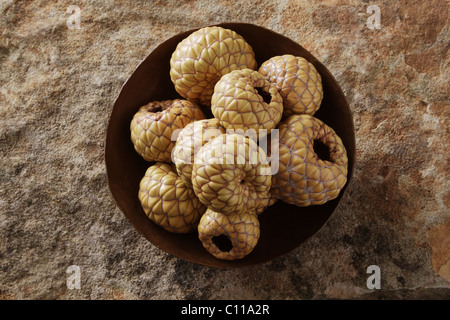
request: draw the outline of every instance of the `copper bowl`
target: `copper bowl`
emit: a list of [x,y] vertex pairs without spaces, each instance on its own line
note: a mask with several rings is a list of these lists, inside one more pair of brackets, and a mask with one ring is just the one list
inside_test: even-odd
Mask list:
[[123,86],[115,102],[108,124],[105,148],[105,159],[109,188],[118,206],[135,228],[149,241],[154,245],[168,253],[184,260],[208,266],[227,268],[247,266],[266,262],[287,253],[296,248],[319,231],[331,216],[339,202],[352,176],[355,156],[355,142],[354,127],[350,108],[340,87],[330,72],[314,56],[301,46],[286,37],[264,28],[250,24],[238,23],[224,23],[219,26],[233,30],[239,34],[253,47],[258,65],[275,55],[290,54],[303,57],[312,63],[321,74],[324,88],[324,97],[321,107],[315,116],[333,128],[342,139],[348,153],[348,182],[337,198],[323,205],[301,208],[279,201],[260,215],[261,234],[258,244],[252,252],[242,259],[234,261],[225,261],[216,259],[204,249],[196,233],[188,234],[177,234],[171,233],[158,226],[146,217],[138,199],[139,183],[150,163],[143,160],[135,151],[130,139],[130,121],[139,107],[151,101],[179,98],[170,79],[169,72],[170,67],[169,60],[178,43],[197,29],[181,33],[165,41],[152,51],[139,65]]

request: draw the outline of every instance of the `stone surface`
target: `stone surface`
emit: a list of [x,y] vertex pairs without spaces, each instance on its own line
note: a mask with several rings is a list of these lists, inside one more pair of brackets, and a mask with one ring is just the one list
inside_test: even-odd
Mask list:
[[[450,299],[449,209],[450,203],[449,162],[449,69],[448,48],[449,31],[447,2],[443,0],[386,1],[333,0],[311,1],[163,1],[0,1],[0,299],[335,299]],[[265,264],[236,270],[211,268],[182,261],[158,249],[137,233],[114,203],[108,190],[103,157],[104,141],[109,114],[122,85],[143,58],[161,42],[179,32],[197,27],[230,21],[254,23],[288,36],[302,45],[326,65],[340,84],[350,104],[356,128],[357,158],[354,177],[333,217],[318,234],[290,253]],[[81,268],[81,289],[68,290],[66,268],[74,264]],[[378,4],[381,15],[381,28],[373,30],[367,26],[369,4]],[[381,268],[381,289],[369,289],[366,284],[370,264]],[[66,11],[74,3],[81,9],[80,29],[67,28],[72,11]]]

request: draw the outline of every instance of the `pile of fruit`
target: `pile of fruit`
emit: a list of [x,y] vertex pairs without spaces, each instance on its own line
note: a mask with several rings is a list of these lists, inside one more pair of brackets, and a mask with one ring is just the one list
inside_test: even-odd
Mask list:
[[[198,232],[198,237],[206,250],[218,259],[232,260],[244,258],[254,249],[260,236],[259,215],[278,200],[301,207],[322,204],[337,197],[347,180],[347,155],[344,145],[334,130],[313,115],[320,107],[323,97],[321,74],[304,58],[288,54],[272,57],[258,67],[252,47],[236,32],[220,27],[204,27],[192,33],[178,44],[170,59],[170,76],[180,99],[153,101],[141,107],[130,122],[131,139],[137,153],[150,164],[140,183],[138,196],[144,212],[154,223],[171,232],[178,233]],[[271,140],[269,150],[260,144],[265,139]]]

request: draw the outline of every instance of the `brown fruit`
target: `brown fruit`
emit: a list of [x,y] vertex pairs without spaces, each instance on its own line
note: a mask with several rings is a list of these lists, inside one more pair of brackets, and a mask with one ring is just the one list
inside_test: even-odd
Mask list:
[[[269,134],[271,129],[274,129],[281,119],[283,110],[283,101],[275,86],[265,79],[261,74],[256,71],[248,69],[243,69],[230,72],[222,77],[218,82],[215,87],[211,102],[211,110],[214,116],[220,120],[220,124],[228,130],[241,130],[245,131],[254,130],[254,134],[259,137]],[[261,134],[260,129],[267,130],[265,134]]]
[[146,161],[153,161],[172,162],[171,153],[176,141],[177,130],[184,128],[188,123],[205,118],[204,114],[196,104],[187,100],[175,99],[176,100],[155,101],[142,106],[134,116],[130,125],[131,139],[135,149]]
[[172,153],[172,159],[176,166],[177,171],[179,175],[188,186],[192,186],[192,170],[194,162],[194,157],[202,146],[213,138],[225,133],[225,129],[220,125],[218,119],[213,118],[211,119],[199,120],[191,123],[181,130]]
[[288,54],[280,56],[276,56],[264,62],[260,67],[258,71],[277,87],[284,101],[284,115],[289,116],[293,114],[308,114],[313,115],[320,107],[323,96],[322,80],[321,76],[314,66],[304,58]]
[[205,249],[215,257],[224,260],[232,260],[241,259],[246,256],[254,249],[258,242],[260,235],[260,225],[256,214],[250,213],[233,214],[229,215],[220,213],[207,209],[203,215],[198,226],[199,238]]
[[171,232],[178,233],[187,233],[195,231],[198,225],[199,220],[206,209],[196,196],[192,188],[186,186],[182,180],[177,174],[173,164],[158,162],[148,168],[141,182],[138,196],[144,211],[149,218],[158,225]]
[[282,201],[299,206],[319,205],[337,197],[347,180],[347,166],[348,162],[346,150],[340,138],[335,131],[320,120],[309,115],[292,115],[279,125],[279,170],[273,177],[271,192]]
[[183,97],[191,101],[208,106],[211,104],[211,97],[216,83],[223,75],[228,73],[233,70],[246,68],[255,69],[257,65],[255,59],[254,53],[250,45],[239,35],[234,31],[220,27],[212,26],[214,27],[204,27],[194,32],[179,43],[170,60],[170,77],[175,86],[176,91]]
[[200,201],[211,210],[225,214],[239,214],[259,209],[268,205],[269,193],[271,185],[271,170],[263,150],[252,140],[247,137],[236,134],[224,134],[213,139],[200,148],[199,153],[195,156],[192,174],[192,182],[193,188]]

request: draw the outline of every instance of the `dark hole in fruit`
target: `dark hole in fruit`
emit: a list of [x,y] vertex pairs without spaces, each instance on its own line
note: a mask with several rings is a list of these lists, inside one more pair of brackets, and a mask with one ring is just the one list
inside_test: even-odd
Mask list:
[[245,182],[245,180],[243,178],[240,182],[240,184],[244,184]]
[[265,103],[269,104],[271,101],[271,97],[270,93],[269,93],[265,91],[261,88],[259,87],[257,87],[255,88],[257,92],[262,98]]
[[212,242],[223,252],[229,252],[232,248],[233,247],[230,239],[226,236],[222,234],[222,235],[212,237]]
[[331,161],[329,147],[319,140],[314,140],[314,144],[313,145],[314,151],[318,157],[320,159],[326,161]]
[[152,110],[152,112],[160,112],[164,109],[160,106],[156,106],[158,107],[154,107]]

